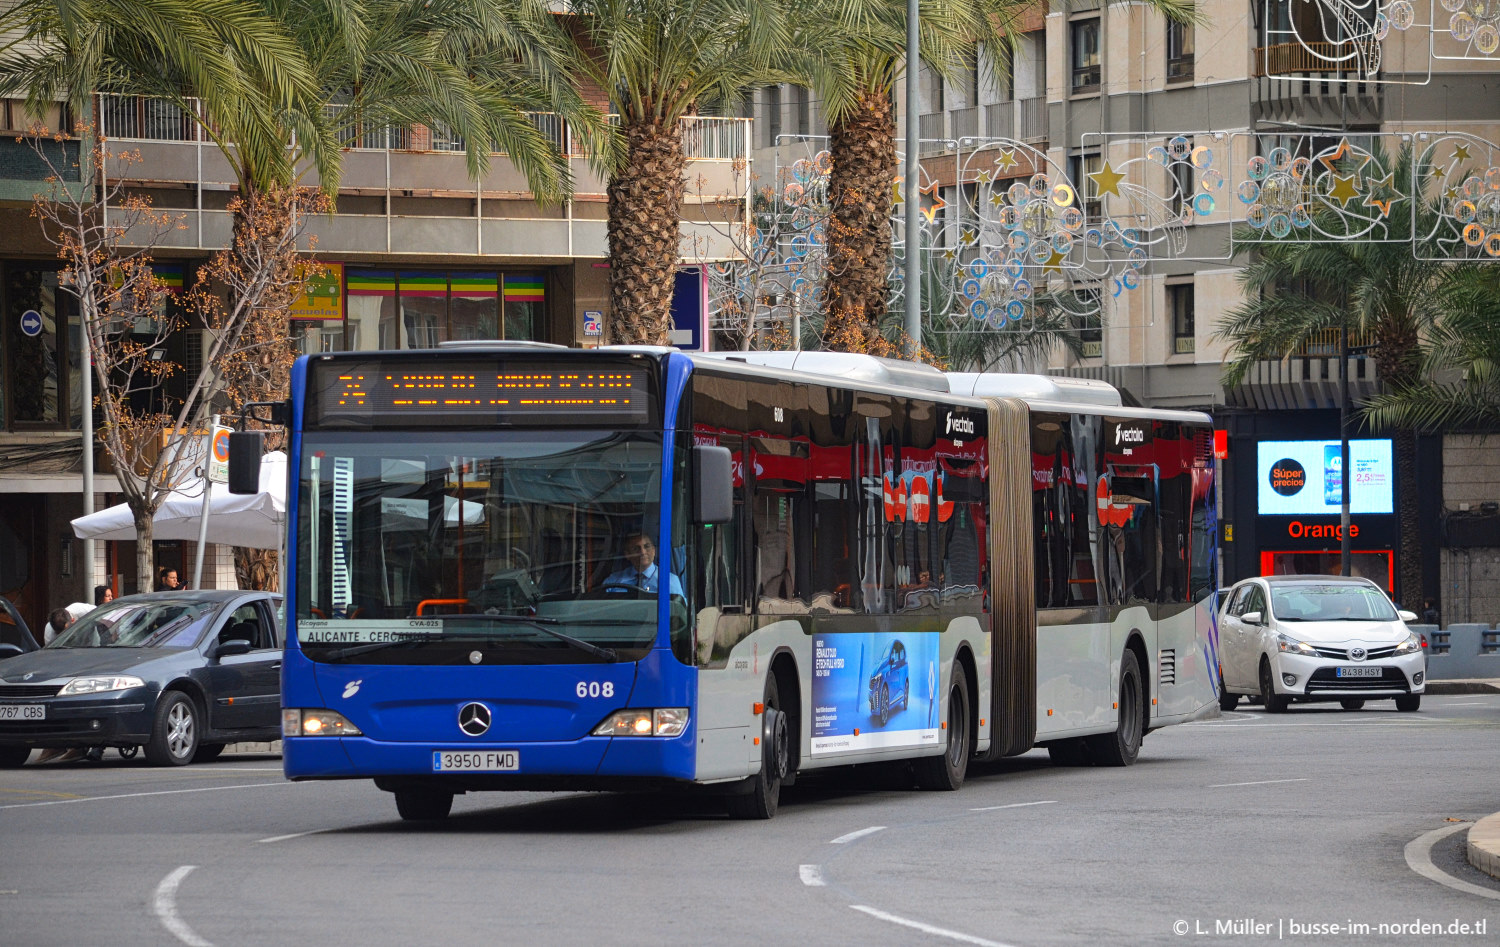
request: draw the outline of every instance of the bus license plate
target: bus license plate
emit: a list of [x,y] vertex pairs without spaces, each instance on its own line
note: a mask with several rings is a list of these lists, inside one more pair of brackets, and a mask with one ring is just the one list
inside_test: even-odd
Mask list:
[[1382,676],[1382,667],[1359,666],[1357,667],[1337,667],[1336,676],[1340,678],[1378,678]]
[[515,750],[501,750],[499,751],[435,751],[433,757],[433,772],[513,772],[519,770],[519,752]]
[[40,704],[0,704],[0,720],[42,720],[46,718],[46,705]]

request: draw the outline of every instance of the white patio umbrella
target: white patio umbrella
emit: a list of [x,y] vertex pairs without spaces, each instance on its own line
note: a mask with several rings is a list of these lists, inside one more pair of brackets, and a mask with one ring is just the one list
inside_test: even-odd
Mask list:
[[[277,549],[281,546],[286,514],[286,454],[277,450],[262,457],[258,493],[243,495],[229,493],[227,484],[213,483],[209,503],[207,542],[251,548]],[[154,517],[154,538],[197,541],[202,513],[203,480],[195,479],[169,495]],[[71,521],[75,535],[81,538],[128,541],[136,540],[134,520],[127,504],[118,505]]]

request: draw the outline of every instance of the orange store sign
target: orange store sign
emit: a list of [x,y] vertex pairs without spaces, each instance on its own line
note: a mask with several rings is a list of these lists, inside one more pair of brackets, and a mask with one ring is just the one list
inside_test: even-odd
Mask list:
[[[1338,524],[1329,524],[1307,523],[1294,519],[1287,526],[1288,535],[1292,538],[1307,538],[1311,539],[1322,538],[1343,540],[1342,526]],[[1357,538],[1360,532],[1358,524],[1350,523],[1350,538]]]

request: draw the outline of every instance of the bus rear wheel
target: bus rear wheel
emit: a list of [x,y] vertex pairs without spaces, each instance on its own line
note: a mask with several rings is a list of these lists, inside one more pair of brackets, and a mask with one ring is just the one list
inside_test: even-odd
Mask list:
[[962,667],[955,661],[953,668],[953,679],[949,692],[947,728],[948,742],[943,754],[921,758],[915,761],[915,773],[918,786],[923,789],[941,791],[958,790],[964,782],[970,751],[970,705],[967,679]]
[[763,703],[761,743],[762,759],[760,771],[755,775],[750,790],[726,797],[726,808],[731,818],[747,820],[763,820],[772,818],[777,811],[781,787],[790,767],[791,739],[787,717],[780,709],[776,677],[774,673],[768,676]]
[[1137,758],[1143,737],[1143,701],[1139,663],[1134,651],[1126,648],[1122,656],[1119,686],[1117,727],[1115,732],[1086,738],[1095,765],[1116,766],[1130,766]]
[[450,814],[454,797],[453,793],[439,790],[425,789],[403,789],[394,791],[399,816],[405,821],[435,821],[444,819]]

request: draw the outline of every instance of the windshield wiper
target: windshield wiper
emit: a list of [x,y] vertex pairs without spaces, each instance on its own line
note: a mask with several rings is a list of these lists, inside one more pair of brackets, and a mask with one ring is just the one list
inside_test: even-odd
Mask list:
[[398,646],[407,646],[418,643],[441,640],[435,636],[414,636],[414,637],[396,640],[353,645],[339,649],[330,653],[329,657],[336,660],[355,656]]
[[[596,645],[547,626],[561,624],[556,618],[482,614],[443,615],[444,622],[461,621],[471,621],[524,624],[532,627],[544,634],[612,663],[620,659],[614,650]],[[624,622],[629,625],[635,622]]]

